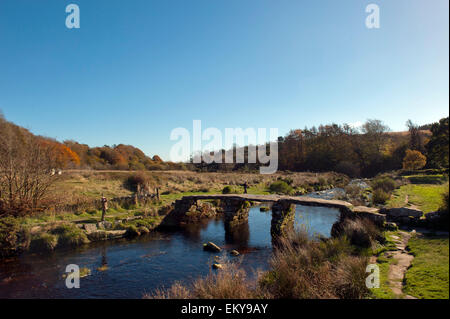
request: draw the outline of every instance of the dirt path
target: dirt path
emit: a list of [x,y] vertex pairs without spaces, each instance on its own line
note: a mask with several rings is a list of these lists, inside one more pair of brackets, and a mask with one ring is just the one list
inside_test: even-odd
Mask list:
[[403,290],[403,282],[407,269],[409,268],[414,257],[406,251],[406,247],[411,236],[411,234],[407,232],[403,231],[399,231],[399,236],[392,236],[396,245],[397,250],[393,251],[389,251],[387,254],[391,256],[395,260],[390,266],[388,274],[389,285],[394,294],[400,298],[413,299],[417,298],[408,295],[404,295]]

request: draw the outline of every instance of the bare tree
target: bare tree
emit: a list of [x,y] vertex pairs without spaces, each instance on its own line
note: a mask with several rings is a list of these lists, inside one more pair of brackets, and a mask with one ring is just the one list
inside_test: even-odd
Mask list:
[[0,214],[21,215],[33,212],[44,208],[48,200],[49,188],[56,178],[51,173],[53,167],[52,152],[49,146],[42,144],[38,138],[26,130],[6,121],[3,117],[0,117]]

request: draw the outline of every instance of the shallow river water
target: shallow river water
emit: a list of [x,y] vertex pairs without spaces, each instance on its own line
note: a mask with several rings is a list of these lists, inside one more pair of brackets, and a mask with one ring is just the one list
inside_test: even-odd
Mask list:
[[[91,244],[75,250],[60,250],[51,254],[41,255],[30,254],[0,261],[0,298],[141,298],[146,293],[150,293],[157,288],[170,286],[174,281],[182,281],[186,282],[210,272],[213,259],[216,254],[203,251],[202,244],[211,241],[224,248],[225,255],[234,248],[241,252],[242,266],[250,273],[257,269],[266,270],[272,250],[270,230],[271,212],[260,212],[259,207],[251,207],[248,223],[231,232],[226,232],[222,219],[206,221],[202,224],[194,225],[183,231],[167,233],[154,233],[129,240],[125,239]],[[319,207],[296,206],[296,228],[305,226],[311,236],[316,233],[328,237],[333,223],[337,220],[339,213],[337,209]],[[80,279],[80,289],[68,289],[64,282],[65,267],[70,264],[74,264],[91,269],[91,275]],[[101,271],[96,268],[107,264],[107,270]]]

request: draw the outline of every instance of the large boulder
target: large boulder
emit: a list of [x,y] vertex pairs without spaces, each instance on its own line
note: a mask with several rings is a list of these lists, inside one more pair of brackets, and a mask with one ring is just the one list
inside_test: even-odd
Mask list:
[[84,224],[83,227],[87,234],[91,233],[97,231],[97,226],[95,224],[91,224],[87,223],[88,224]]

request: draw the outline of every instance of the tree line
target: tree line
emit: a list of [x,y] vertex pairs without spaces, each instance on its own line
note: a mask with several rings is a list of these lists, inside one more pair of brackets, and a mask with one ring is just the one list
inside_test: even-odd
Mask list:
[[[381,120],[367,120],[361,127],[356,128],[346,124],[342,125],[335,124],[323,125],[316,127],[292,130],[285,136],[278,138],[278,169],[285,171],[311,171],[315,172],[332,171],[343,173],[352,177],[371,177],[383,172],[405,168],[409,169],[428,168],[448,168],[448,160],[449,130],[447,117],[435,123],[421,127],[408,120],[406,124],[408,132],[392,132]],[[235,153],[240,149],[244,154],[244,163],[227,164],[223,163],[215,163],[207,164],[203,162],[195,165],[191,159],[191,164],[197,171],[257,170],[260,163],[248,164],[249,153],[255,148],[245,147],[241,148],[235,147],[231,150],[222,150],[223,158],[226,151]]]

